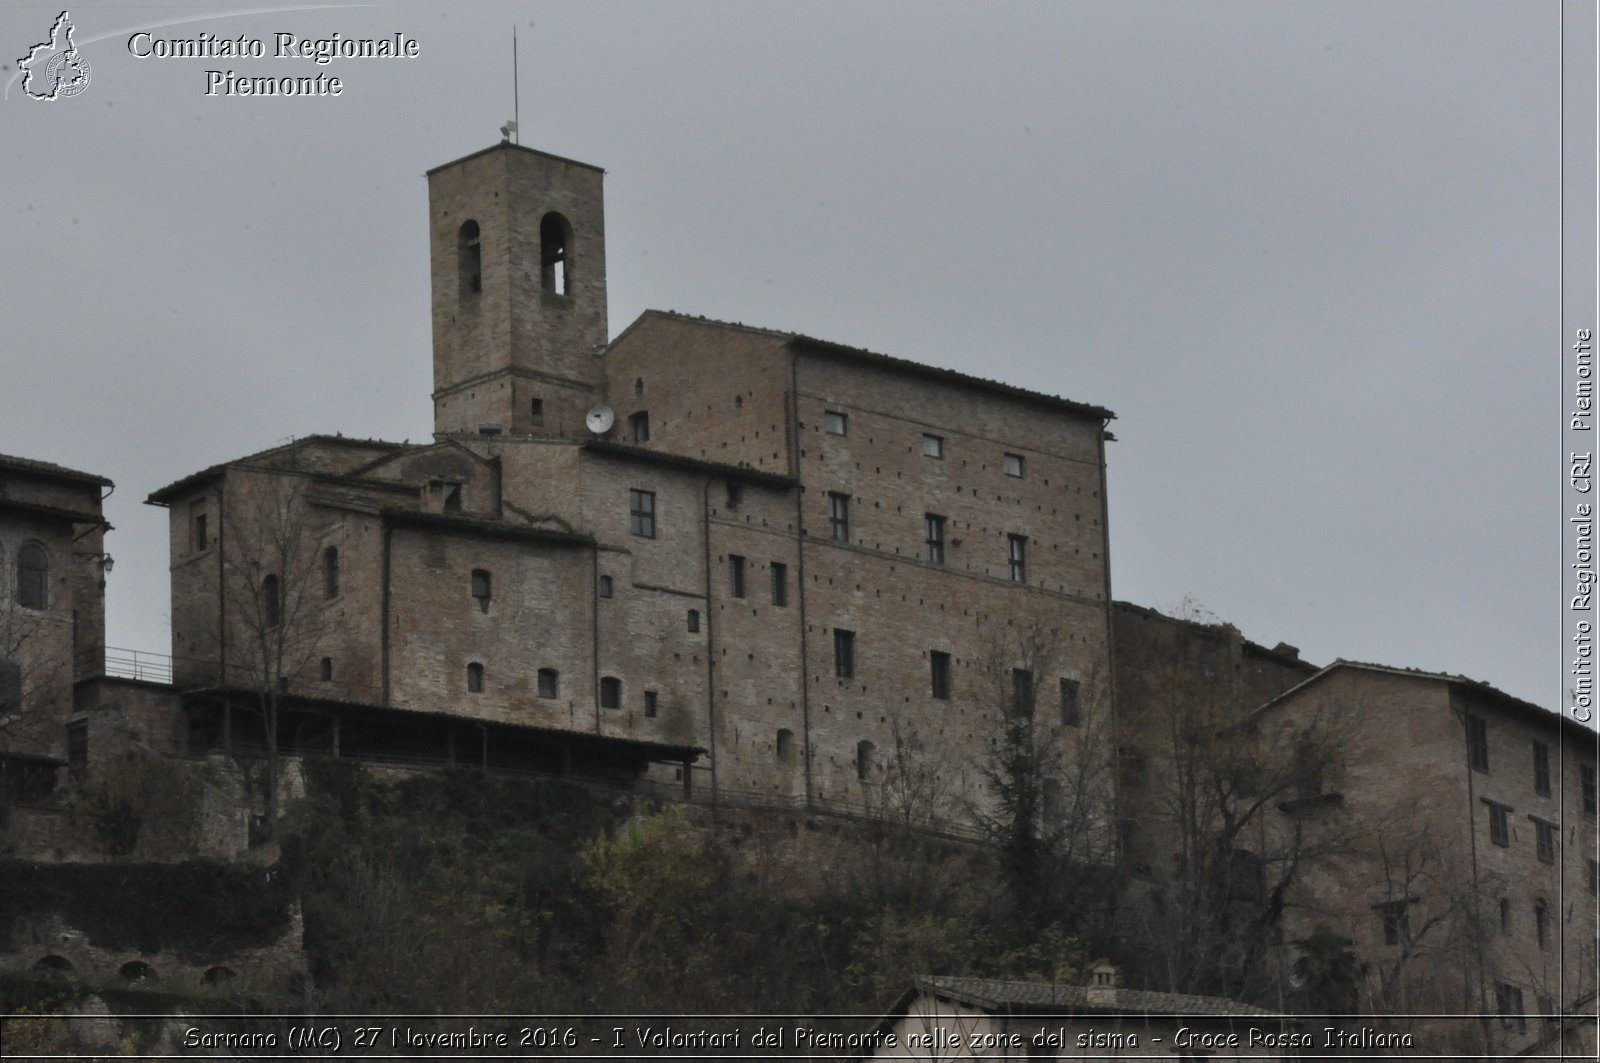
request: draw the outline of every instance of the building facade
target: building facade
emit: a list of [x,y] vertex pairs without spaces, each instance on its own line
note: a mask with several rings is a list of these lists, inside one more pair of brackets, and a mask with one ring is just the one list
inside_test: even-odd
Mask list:
[[[1076,730],[1108,726],[1109,598],[1103,449],[1108,410],[802,336],[649,311],[608,343],[601,171],[587,165],[504,143],[430,172],[436,441],[416,446],[316,437],[196,474],[151,495],[171,511],[173,651],[177,684],[188,692],[279,689],[295,705],[279,729],[290,746],[353,748],[491,761],[515,747],[522,762],[553,768],[633,742],[629,771],[650,762],[720,794],[856,807],[884,802],[907,817],[944,815],[979,796],[977,776],[1006,714],[1037,711]],[[222,722],[196,723],[215,742]]]

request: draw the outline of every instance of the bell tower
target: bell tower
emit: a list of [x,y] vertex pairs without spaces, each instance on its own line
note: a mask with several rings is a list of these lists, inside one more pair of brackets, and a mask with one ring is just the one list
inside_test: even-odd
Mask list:
[[584,435],[583,415],[597,401],[598,351],[608,340],[602,169],[505,142],[428,171],[432,297],[435,434],[477,433],[494,429],[509,435]]

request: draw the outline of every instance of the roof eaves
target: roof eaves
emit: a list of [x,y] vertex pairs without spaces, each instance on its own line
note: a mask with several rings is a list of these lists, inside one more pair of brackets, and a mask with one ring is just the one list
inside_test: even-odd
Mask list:
[[37,475],[103,486],[113,486],[112,481],[102,476],[39,460],[4,454],[0,454],[0,468],[7,468]]

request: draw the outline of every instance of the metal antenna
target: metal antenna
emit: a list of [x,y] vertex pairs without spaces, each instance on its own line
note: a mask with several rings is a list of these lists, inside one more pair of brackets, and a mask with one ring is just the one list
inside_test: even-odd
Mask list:
[[518,76],[517,43],[516,28],[514,24],[513,29],[513,80],[514,102],[514,113],[512,128],[516,144],[520,145],[520,132],[519,128],[520,108],[520,96]]

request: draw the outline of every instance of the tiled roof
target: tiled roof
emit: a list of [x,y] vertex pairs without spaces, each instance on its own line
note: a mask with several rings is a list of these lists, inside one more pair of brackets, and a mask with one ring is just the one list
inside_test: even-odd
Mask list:
[[1090,1004],[1088,986],[954,977],[924,976],[916,979],[915,988],[990,1011],[1093,1011],[1106,1013],[1203,1017],[1282,1018],[1281,1013],[1224,998],[1141,990],[1118,987],[1111,990],[1110,1002]]
[[104,486],[112,486],[112,481],[102,476],[73,469],[52,463],[9,455],[0,454],[0,468],[10,468],[39,475],[72,480]]

